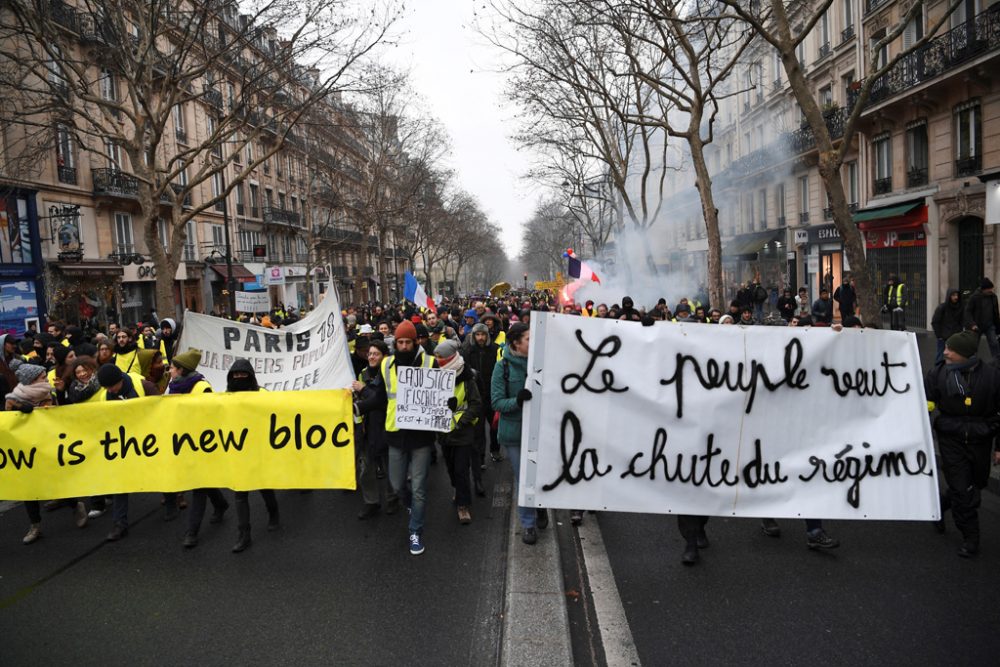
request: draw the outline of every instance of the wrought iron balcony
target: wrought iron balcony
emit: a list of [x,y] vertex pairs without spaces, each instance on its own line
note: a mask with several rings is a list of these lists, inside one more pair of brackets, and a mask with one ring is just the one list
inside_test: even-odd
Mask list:
[[780,79],[772,81],[772,91],[776,93],[781,91],[783,88],[783,83]]
[[61,0],[52,0],[49,4],[50,8],[51,16],[53,22],[74,32],[77,30],[78,18],[77,12]]
[[356,231],[333,228],[324,228],[320,234],[321,239],[336,243],[343,243],[360,244],[362,239],[361,233]]
[[57,169],[59,182],[67,184],[77,184],[77,169],[72,167],[57,166]]
[[866,0],[865,6],[866,8],[866,15],[870,14],[876,11],[886,5],[891,1],[889,0]]
[[223,96],[221,92],[213,88],[206,87],[204,91],[203,100],[209,105],[218,109],[221,109],[223,105]]
[[804,211],[799,213],[799,220],[800,224],[804,224],[809,222],[810,215],[808,211]]
[[892,178],[890,177],[875,179],[874,184],[874,194],[878,195],[891,193],[893,188],[892,185]]
[[908,89],[931,80],[983,55],[1000,49],[1000,4],[996,4],[965,23],[935,38],[900,60],[887,72],[872,84],[868,105],[876,104]]
[[138,198],[138,181],[134,175],[116,169],[106,168],[92,169],[94,195],[134,199]]
[[853,24],[843,29],[841,35],[842,39],[842,43],[845,43],[852,39],[855,35],[855,29]]
[[301,218],[298,212],[276,207],[265,207],[263,210],[263,217],[265,224],[281,224],[295,226],[301,226]]
[[[810,126],[807,125],[788,135],[789,148],[796,153],[801,153],[815,148],[816,144],[814,132]],[[845,121],[848,115],[845,109],[835,107],[824,112],[825,123],[831,139],[835,140],[843,137]]]
[[829,56],[832,52],[832,50],[829,41],[819,47],[817,60],[821,60]]
[[916,187],[926,185],[928,182],[928,171],[927,167],[911,167],[907,173],[907,187]]
[[967,176],[977,174],[982,168],[982,159],[980,155],[970,157],[956,160],[955,164],[957,176]]

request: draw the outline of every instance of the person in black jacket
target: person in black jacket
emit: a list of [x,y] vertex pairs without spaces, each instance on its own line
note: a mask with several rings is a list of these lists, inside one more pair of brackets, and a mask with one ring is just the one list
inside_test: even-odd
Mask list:
[[[253,366],[247,359],[239,358],[232,363],[227,375],[227,392],[252,391],[261,391]],[[232,553],[240,553],[251,545],[251,532],[249,502],[249,491],[236,491],[235,496],[235,501],[238,524],[238,539],[232,549]],[[264,500],[269,516],[267,527],[268,532],[276,530],[280,527],[279,511],[275,491],[263,488],[260,492]]]
[[833,319],[833,304],[830,298],[829,290],[823,286],[820,291],[820,298],[813,303],[812,310],[812,319],[815,326],[831,326]]
[[[941,502],[942,512],[950,508],[956,525],[962,534],[963,542],[958,552],[961,557],[973,557],[979,550],[980,534],[977,509],[981,501],[980,490],[986,487],[990,473],[991,451],[994,439],[1000,431],[1000,373],[995,366],[982,362],[976,355],[979,340],[974,333],[966,331],[947,338],[943,361],[936,364],[926,375],[925,388],[929,411],[939,413],[932,425],[937,435],[942,471],[947,487]],[[993,463],[1000,463],[1000,452],[993,452]],[[936,524],[939,531],[944,532],[943,519]]]
[[385,514],[392,514],[399,510],[399,499],[389,483],[385,472],[388,468],[388,449],[385,430],[387,395],[380,368],[383,359],[390,354],[388,346],[382,340],[373,340],[368,345],[368,365],[360,374],[352,386],[354,392],[355,430],[358,482],[364,505],[358,516],[359,521],[374,517],[382,509],[381,500],[383,494],[386,499]]
[[942,362],[946,340],[951,336],[964,330],[964,310],[962,305],[960,292],[956,289],[949,289],[945,301],[938,306],[933,315],[931,323],[937,340],[937,352],[935,363]]
[[1000,357],[1000,344],[997,339],[997,334],[1000,329],[1000,310],[992,281],[984,277],[981,282],[979,288],[973,292],[966,305],[964,323],[965,327],[980,336],[985,335],[993,359]]
[[854,277],[850,277],[842,285],[836,288],[833,297],[838,304],[841,321],[851,316],[855,315],[857,307],[857,295]]
[[480,394],[482,398],[483,410],[480,423],[477,427],[474,451],[473,472],[476,494],[482,496],[486,495],[482,483],[482,471],[485,467],[486,455],[486,434],[489,433],[490,447],[490,454],[494,462],[502,461],[496,430],[492,428],[493,412],[490,391],[491,376],[498,357],[498,346],[491,340],[489,330],[485,324],[478,323],[472,327],[472,334],[462,344],[460,352],[467,365],[477,371]]
[[465,365],[464,359],[459,353],[459,343],[447,339],[437,347],[434,352],[439,368],[456,371],[454,394],[449,400],[449,407],[452,411],[451,430],[441,435],[441,443],[450,480],[455,493],[454,498],[459,522],[464,525],[471,523],[471,494],[469,480],[477,427],[484,411],[478,386],[479,382],[477,371]]
[[782,318],[787,322],[791,320],[795,313],[797,302],[790,289],[786,288],[783,291],[782,295],[777,302],[777,308]]

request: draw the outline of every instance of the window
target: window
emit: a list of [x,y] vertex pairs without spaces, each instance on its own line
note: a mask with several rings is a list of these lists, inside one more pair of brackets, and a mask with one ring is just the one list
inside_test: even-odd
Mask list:
[[243,183],[238,183],[234,188],[236,207],[236,215],[245,215],[245,205]]
[[185,226],[185,238],[183,248],[183,261],[192,262],[197,260],[196,251],[197,238],[195,224],[193,220],[188,220]]
[[130,213],[118,212],[115,215],[115,252],[120,255],[127,255],[135,254],[135,248],[133,236],[132,219]]
[[[111,70],[104,68],[101,73],[101,77],[99,81],[100,89],[100,95],[102,99],[111,102],[118,102],[117,82],[114,74]],[[120,114],[118,109],[110,108],[108,110],[113,117],[118,118]]]
[[116,170],[121,170],[122,167],[121,154],[120,148],[115,140],[107,136],[104,141],[105,155],[107,159],[109,168]]
[[963,0],[965,1],[958,5],[951,15],[950,20],[950,27],[953,29],[958,27],[971,21],[978,12],[978,4],[977,0]]
[[842,32],[842,40],[846,42],[854,36],[853,2],[855,0],[842,0],[844,28]]
[[284,192],[279,192],[278,197],[278,208],[284,210],[286,209],[286,196]]
[[211,152],[215,157],[221,158],[223,154],[222,151],[222,146],[218,139],[215,135],[218,130],[218,119],[210,114],[207,118],[207,129],[209,137],[214,139],[214,144],[212,145]]
[[830,29],[829,12],[827,9],[823,14],[819,22],[819,37],[818,58],[821,59],[831,54],[830,37]]
[[249,186],[249,193],[250,215],[255,218],[260,216],[259,207],[259,186],[252,183]]
[[782,82],[783,70],[783,65],[780,54],[776,49],[773,54],[772,67],[773,86],[775,90],[780,90]]
[[282,238],[282,247],[284,256],[286,260],[291,258],[292,254],[292,237],[288,235],[284,235]]
[[173,107],[173,114],[175,133],[177,140],[183,143],[187,141],[185,116],[183,107],[180,103]]
[[906,131],[907,177],[907,186],[911,188],[928,184],[928,140],[926,119],[921,119],[908,125]]
[[268,208],[273,208],[274,204],[274,199],[273,190],[269,188],[265,188],[265,206]]
[[981,144],[982,140],[980,103],[978,99],[962,104],[955,108],[956,142],[956,173],[960,176],[970,175],[981,170],[982,151]]
[[68,83],[63,75],[63,71],[60,63],[61,57],[61,49],[53,43],[50,47],[54,55],[54,59],[46,61],[46,67],[48,71],[48,80],[55,92],[64,93],[68,92]]
[[892,169],[891,156],[891,135],[887,132],[873,138],[872,147],[875,171],[874,178],[874,190],[875,194],[884,194],[892,191],[892,182],[891,173]]
[[753,149],[751,134],[749,131],[744,133],[743,144],[743,149],[742,154],[745,155],[749,154]]
[[785,185],[782,183],[775,188],[775,198],[777,219],[777,223],[779,227],[786,225],[785,208]]
[[[212,198],[220,197],[224,190],[223,174],[220,172],[214,172],[211,177],[211,190]],[[225,203],[224,199],[221,199],[214,204],[214,210],[221,212],[225,212]]]
[[236,106],[236,97],[235,88],[232,83],[227,83],[227,93],[229,110],[232,111]]
[[855,73],[853,69],[849,71],[841,77],[844,94],[845,106],[849,108],[853,108],[858,86],[855,82]]
[[186,165],[178,172],[176,184],[182,187],[187,187],[189,183]]
[[903,36],[903,46],[904,50],[909,49],[924,36],[924,24],[923,5],[921,4],[916,8],[914,16],[907,24],[904,29]]
[[254,157],[253,144],[249,140],[246,144],[246,159],[248,165],[253,163]]
[[799,219],[800,223],[805,223],[809,221],[809,179],[808,175],[799,177]]
[[69,129],[66,125],[60,124],[56,127],[57,139],[56,144],[57,174],[60,182],[70,184],[75,184],[77,180],[75,164],[75,159],[73,143],[73,139]]
[[803,71],[807,70],[806,69],[805,54],[805,40],[801,41],[796,48],[796,56],[800,66]]
[[158,218],[157,223],[158,239],[164,249],[167,249],[169,245],[169,221],[163,218]]
[[211,225],[212,239],[212,243],[215,248],[220,250],[226,248],[225,231],[225,227],[222,225]]
[[753,72],[755,77],[754,85],[756,92],[756,102],[759,103],[763,101],[764,97],[763,65],[761,61],[756,61],[753,66]]
[[267,237],[267,247],[268,257],[276,261],[280,258],[280,251],[275,234],[271,233]]
[[833,95],[831,86],[827,85],[820,89],[819,94],[819,102],[822,110],[826,111],[833,107]]
[[847,195],[849,204],[853,209],[857,208],[859,198],[858,193],[858,166],[856,160],[846,164],[847,180]]
[[762,229],[767,229],[767,193],[766,189],[760,189],[758,193],[758,218],[761,224]]
[[754,197],[753,193],[748,193],[744,198],[744,210],[745,232],[751,232],[755,231],[755,226]]
[[886,37],[886,29],[881,29],[873,34],[870,41],[870,45],[869,49],[872,53],[876,68],[880,68],[884,67],[888,60],[888,43],[884,44],[876,50],[878,43]]

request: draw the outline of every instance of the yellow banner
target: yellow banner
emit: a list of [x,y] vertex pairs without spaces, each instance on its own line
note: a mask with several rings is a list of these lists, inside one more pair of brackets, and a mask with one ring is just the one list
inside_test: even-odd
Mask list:
[[566,283],[564,276],[558,271],[555,279],[550,281],[538,281],[534,283],[535,290],[542,290],[559,291]]
[[171,492],[206,487],[240,490],[306,488],[356,488],[351,394],[349,390],[318,390],[312,391],[215,393],[97,402],[35,410],[29,414],[0,411],[0,500],[38,500],[148,491]]

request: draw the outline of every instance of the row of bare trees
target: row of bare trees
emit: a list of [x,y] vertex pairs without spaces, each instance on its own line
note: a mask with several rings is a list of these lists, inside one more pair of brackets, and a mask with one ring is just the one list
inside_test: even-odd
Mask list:
[[[671,214],[664,207],[671,193],[669,182],[675,169],[693,168],[708,240],[708,286],[712,303],[723,303],[721,242],[718,211],[704,149],[713,142],[720,106],[727,98],[744,92],[734,72],[746,65],[747,54],[768,48],[778,55],[792,93],[817,141],[819,172],[857,284],[865,321],[877,322],[876,291],[867,268],[862,235],[853,221],[840,172],[859,126],[860,113],[876,81],[906,55],[933,38],[959,0],[928,25],[922,37],[882,58],[878,55],[901,36],[907,24],[930,4],[925,0],[916,0],[901,11],[882,37],[867,44],[855,105],[846,119],[841,138],[834,140],[796,52],[833,4],[833,0],[756,0],[693,0],[493,0],[497,21],[480,29],[511,56],[511,95],[522,110],[523,129],[516,138],[542,156],[533,176],[563,193],[569,200],[606,199],[618,214],[612,218],[619,229],[628,226],[643,232]],[[542,206],[529,228],[542,218],[557,220]],[[606,184],[608,194],[593,194],[593,183]],[[647,268],[655,273],[653,258],[647,253]]]

